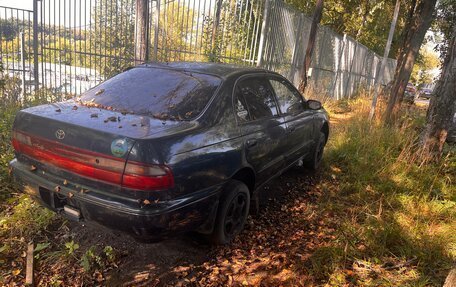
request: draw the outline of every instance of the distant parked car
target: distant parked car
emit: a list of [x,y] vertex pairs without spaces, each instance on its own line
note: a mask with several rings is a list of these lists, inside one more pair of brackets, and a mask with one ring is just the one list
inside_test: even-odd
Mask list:
[[424,88],[422,89],[420,89],[418,96],[418,97],[428,99],[430,99],[432,95],[432,89]]
[[412,83],[408,83],[406,87],[406,89],[404,95],[404,102],[408,103],[413,104],[415,99],[416,93],[416,88]]
[[289,81],[278,74],[264,70],[218,64],[186,63],[146,64],[117,75],[85,93],[78,99],[29,108],[17,113],[13,128],[13,143],[16,157],[11,163],[13,174],[24,189],[49,208],[72,219],[99,223],[108,227],[133,234],[136,238],[154,240],[184,231],[195,230],[211,235],[213,242],[221,244],[230,242],[243,228],[252,201],[257,199],[264,184],[287,169],[303,162],[313,170],[319,166],[329,133],[328,116],[319,101],[306,100]]

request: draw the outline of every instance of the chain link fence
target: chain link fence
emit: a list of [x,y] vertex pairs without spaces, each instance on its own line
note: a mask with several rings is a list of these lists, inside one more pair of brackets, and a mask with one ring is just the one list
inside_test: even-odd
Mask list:
[[[36,88],[45,88],[55,93],[79,94],[142,60],[135,58],[135,40],[140,32],[135,29],[136,17],[136,0],[34,0],[34,10],[0,7],[0,59],[9,74],[27,78],[23,82],[25,92],[31,92]],[[297,86],[300,81],[299,76],[304,60],[311,23],[311,19],[280,0],[149,0],[147,33],[147,59],[151,61],[209,61],[261,67],[275,71],[285,76]],[[313,92],[335,99],[340,99],[352,96],[360,89],[369,89],[373,87],[382,58],[346,35],[342,36],[321,25],[318,30],[309,76],[309,87]],[[394,59],[388,59],[383,78],[383,85],[391,81],[396,63]]]

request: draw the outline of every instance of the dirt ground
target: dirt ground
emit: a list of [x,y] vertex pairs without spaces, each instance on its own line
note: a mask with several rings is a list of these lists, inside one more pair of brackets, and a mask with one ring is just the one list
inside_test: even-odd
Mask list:
[[185,234],[157,243],[148,244],[138,243],[127,235],[92,226],[82,226],[76,223],[71,224],[70,229],[71,237],[82,246],[110,245],[121,258],[117,267],[108,272],[100,283],[109,286],[227,286],[248,285],[265,286],[285,284],[291,286],[309,283],[307,267],[310,263],[309,259],[315,247],[333,238],[331,229],[312,204],[321,193],[315,185],[319,176],[300,168],[296,168],[287,172],[264,187],[264,196],[259,215],[249,217],[245,229],[230,246],[222,246],[216,247],[208,245],[203,236],[195,233]]

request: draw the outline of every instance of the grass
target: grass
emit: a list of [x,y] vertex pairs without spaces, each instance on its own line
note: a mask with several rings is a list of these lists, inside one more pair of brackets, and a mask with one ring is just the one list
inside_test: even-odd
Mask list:
[[[326,273],[329,282],[340,280],[342,269],[349,268],[356,271],[358,285],[365,286],[415,286],[424,285],[441,286],[447,272],[454,264],[456,257],[456,157],[454,146],[448,148],[442,161],[424,164],[416,155],[419,141],[419,134],[424,120],[424,112],[416,109],[408,110],[397,126],[385,126],[379,117],[370,124],[367,120],[369,102],[363,98],[348,103],[350,112],[347,117],[338,117],[339,104],[330,108],[333,117],[340,120],[334,129],[327,148],[325,174],[328,179],[320,183],[326,190],[325,196],[320,203],[320,209],[333,213],[338,219],[338,246],[345,250],[345,261],[339,261],[339,266]],[[347,110],[347,101],[340,105]],[[328,256],[333,259],[336,253],[332,252]],[[406,273],[396,274],[400,270]]]

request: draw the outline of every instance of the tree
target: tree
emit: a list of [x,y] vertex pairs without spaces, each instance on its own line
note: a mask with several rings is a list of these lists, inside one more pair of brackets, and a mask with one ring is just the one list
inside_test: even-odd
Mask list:
[[91,67],[97,69],[106,77],[111,77],[132,65],[132,61],[134,58],[134,21],[129,20],[134,18],[135,12],[134,7],[129,0],[99,0],[92,11],[92,20],[89,40],[90,52],[101,56],[94,56],[90,64]]
[[427,122],[421,138],[421,154],[424,159],[430,159],[438,157],[442,154],[443,148],[447,135],[448,129],[456,110],[456,21],[456,2],[452,0],[441,0],[438,5],[436,22],[435,23],[435,30],[443,34],[443,43],[438,47],[444,60],[443,62],[441,75],[433,94],[427,114]]
[[447,54],[443,64],[441,75],[430,102],[430,105],[427,114],[427,120],[422,139],[422,150],[425,158],[437,156],[441,155],[443,150],[443,146],[446,140],[448,130],[455,112],[456,106],[456,25],[454,28],[452,37],[448,47]]
[[307,44],[306,52],[303,65],[300,74],[301,81],[299,85],[299,89],[302,94],[307,86],[307,73],[310,66],[312,56],[315,44],[316,37],[318,25],[321,20],[323,9],[323,0],[317,0],[315,10],[313,15],[311,27],[308,39]]
[[396,117],[403,98],[406,86],[409,80],[416,57],[423,41],[424,37],[432,22],[436,1],[437,0],[420,0],[417,4],[413,12],[410,23],[410,28],[407,32],[404,39],[400,50],[401,54],[399,55],[394,78],[390,92],[387,108],[385,114],[385,120],[389,123],[393,122]]

